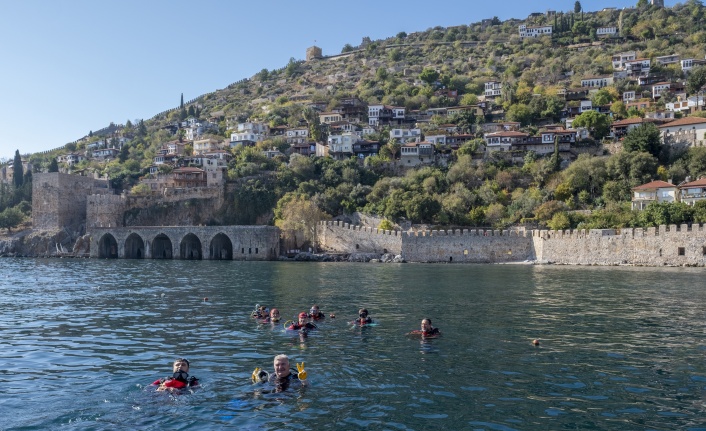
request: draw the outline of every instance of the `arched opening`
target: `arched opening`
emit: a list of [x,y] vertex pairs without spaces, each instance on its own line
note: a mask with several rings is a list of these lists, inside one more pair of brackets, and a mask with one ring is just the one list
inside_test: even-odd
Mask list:
[[112,234],[106,233],[101,238],[98,243],[99,253],[99,258],[105,258],[114,259],[118,258],[118,245],[116,240]]
[[164,234],[158,234],[154,239],[152,243],[152,259],[172,259],[172,243],[170,239]]
[[180,258],[186,260],[202,260],[201,249],[201,243],[197,236],[189,232],[182,240],[180,244]]
[[135,233],[131,233],[128,237],[125,242],[124,258],[129,259],[140,259],[144,258],[144,242],[140,236]]
[[233,246],[231,241],[228,236],[222,233],[219,233],[212,239],[209,247],[210,255],[210,260],[233,260]]

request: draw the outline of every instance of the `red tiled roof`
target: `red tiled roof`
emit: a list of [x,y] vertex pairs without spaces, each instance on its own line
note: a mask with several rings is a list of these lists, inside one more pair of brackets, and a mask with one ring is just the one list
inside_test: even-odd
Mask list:
[[644,118],[634,117],[633,118],[629,118],[622,120],[614,122],[613,122],[611,126],[614,127],[626,126],[634,124],[639,124],[644,122],[645,120]]
[[183,167],[175,169],[171,172],[176,173],[190,173],[205,172],[204,170],[194,167]]
[[676,186],[675,185],[664,181],[658,180],[657,181],[653,181],[633,188],[633,190],[652,190],[662,188],[676,188]]
[[682,126],[698,124],[706,124],[706,118],[698,117],[687,117],[672,121],[661,126],[658,127],[663,128],[679,126]]
[[679,188],[701,187],[702,187],[706,186],[706,178],[701,178],[701,179],[684,184],[680,185]]
[[501,132],[496,132],[488,134],[487,136],[490,137],[525,137],[530,136],[528,135],[530,134],[521,132],[513,131],[499,131]]

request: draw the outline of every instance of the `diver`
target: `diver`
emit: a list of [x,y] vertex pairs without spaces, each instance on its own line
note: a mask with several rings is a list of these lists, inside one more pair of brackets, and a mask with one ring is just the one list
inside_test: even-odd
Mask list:
[[363,308],[359,310],[359,317],[354,320],[353,323],[357,325],[361,325],[362,326],[368,324],[373,323],[372,319],[369,315],[368,310],[364,308]]
[[265,306],[261,306],[260,304],[256,304],[255,309],[255,310],[251,312],[251,317],[255,318],[256,319],[264,319],[268,317],[270,312],[268,308]]
[[301,312],[298,316],[298,321],[294,322],[290,325],[285,327],[288,330],[298,330],[306,332],[313,329],[317,329],[316,325],[312,323],[307,321],[309,315],[305,312]]
[[270,374],[258,367],[253,372],[251,378],[254,383],[267,383],[275,387],[275,392],[282,392],[294,385],[301,387],[306,385],[307,373],[304,368],[304,362],[296,364],[297,372],[290,371],[290,365],[288,355],[281,354],[274,357],[274,373]]
[[313,305],[310,310],[309,313],[309,317],[316,321],[324,319],[325,317],[324,313],[320,311],[320,310],[318,305]]
[[266,324],[267,323],[276,323],[280,321],[280,313],[278,309],[276,308],[272,308],[269,313],[269,315],[262,319],[258,319],[258,323]]
[[432,326],[432,321],[428,318],[424,318],[421,322],[421,330],[413,331],[409,334],[417,334],[423,337],[435,337],[441,335],[440,330]]
[[159,379],[151,384],[155,386],[159,386],[156,391],[173,390],[183,389],[196,386],[200,383],[197,378],[193,376],[189,376],[188,372],[190,367],[189,361],[184,358],[179,358],[174,361],[173,366],[173,375],[170,377]]

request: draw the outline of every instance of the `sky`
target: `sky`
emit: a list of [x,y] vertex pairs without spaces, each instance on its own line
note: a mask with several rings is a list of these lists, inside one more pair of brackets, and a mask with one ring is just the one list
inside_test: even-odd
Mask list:
[[[185,102],[253,75],[264,68],[271,70],[286,66],[290,58],[304,59],[307,46],[321,46],[324,55],[338,54],[345,44],[358,45],[365,36],[375,40],[394,36],[401,31],[410,33],[436,27],[469,24],[495,16],[503,20],[514,18],[524,19],[532,12],[573,10],[574,0],[503,0],[493,1],[461,0],[408,0],[404,2],[361,0],[354,2],[310,0],[11,0],[0,1],[0,158],[11,159],[17,150],[25,154],[55,149],[108,125],[150,118],[161,112],[178,106],[183,92]],[[638,0],[594,0],[581,2],[585,11],[634,6]],[[664,3],[669,7],[677,2],[668,0]]]

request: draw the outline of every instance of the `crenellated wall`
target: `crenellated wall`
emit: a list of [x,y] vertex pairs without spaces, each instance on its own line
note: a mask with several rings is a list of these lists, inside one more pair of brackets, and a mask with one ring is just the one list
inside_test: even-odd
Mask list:
[[673,225],[656,228],[603,229],[564,231],[552,231],[542,230],[522,232],[474,229],[468,230],[409,232],[393,232],[350,225],[338,222],[325,222],[320,225],[320,245],[322,249],[337,252],[387,252],[401,255],[408,262],[451,262],[492,263],[533,261],[546,263],[592,265],[687,266],[706,266],[706,229],[701,225]]

